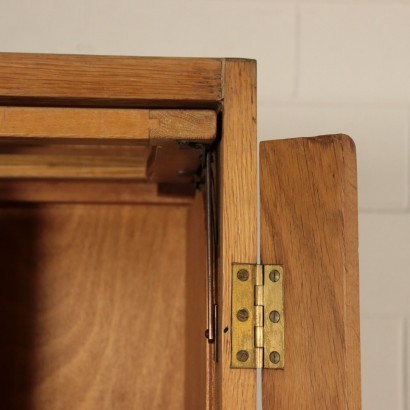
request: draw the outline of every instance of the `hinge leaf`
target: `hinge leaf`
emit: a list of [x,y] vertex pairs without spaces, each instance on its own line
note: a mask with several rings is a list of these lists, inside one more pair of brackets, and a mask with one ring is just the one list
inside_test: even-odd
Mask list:
[[231,338],[231,368],[264,368],[281,369],[284,365],[284,316],[283,293],[283,267],[279,265],[233,264],[232,269],[232,315]]
[[264,368],[283,369],[284,365],[284,323],[285,325],[283,294],[283,284],[284,274],[283,267],[279,265],[264,265],[263,269],[264,271]]

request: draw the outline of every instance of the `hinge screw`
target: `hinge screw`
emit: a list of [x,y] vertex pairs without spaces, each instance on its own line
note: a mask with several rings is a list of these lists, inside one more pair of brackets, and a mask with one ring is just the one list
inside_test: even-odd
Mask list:
[[249,313],[247,309],[240,309],[237,313],[237,319],[242,322],[243,322],[247,321],[249,317]]
[[245,350],[241,350],[237,352],[236,357],[238,361],[242,362],[246,362],[249,358],[249,353]]
[[280,359],[280,354],[278,352],[274,351],[272,352],[271,352],[269,357],[271,362],[274,364],[275,364],[279,363]]
[[280,273],[279,271],[275,269],[270,272],[269,277],[272,282],[278,282],[280,278]]
[[237,274],[237,278],[242,281],[244,281],[248,280],[249,276],[249,272],[245,269],[240,269]]
[[271,311],[269,315],[269,317],[270,321],[274,323],[278,323],[280,319],[280,315],[278,311]]

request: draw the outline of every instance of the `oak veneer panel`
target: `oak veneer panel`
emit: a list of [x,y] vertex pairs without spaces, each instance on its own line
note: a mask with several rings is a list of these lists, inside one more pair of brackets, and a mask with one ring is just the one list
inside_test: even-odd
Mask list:
[[310,138],[262,142],[260,148],[261,201],[261,263],[275,263],[284,265],[284,296],[286,323],[285,330],[285,370],[263,370],[263,410],[312,409],[360,409],[360,374],[358,268],[357,197],[355,148],[351,139],[343,134]]
[[257,207],[256,108],[256,61],[229,60],[225,63],[224,86],[224,105],[220,151],[220,256],[218,286],[219,321],[219,361],[216,368],[218,404],[218,409],[235,410],[245,410],[256,409],[256,370],[231,369],[231,269],[232,263],[257,263]]
[[209,409],[214,397],[213,390],[213,372],[214,374],[212,351],[205,337],[205,330],[207,326],[207,239],[205,221],[204,196],[198,192],[188,212],[186,266],[187,271],[186,282],[186,350],[185,373],[186,377],[185,392],[185,409],[205,410]]
[[128,57],[112,56],[62,55],[0,53],[0,101],[11,103],[23,102],[42,103],[47,102],[77,104],[83,105],[88,104],[133,105],[143,104],[154,105],[195,103],[203,105],[220,101],[222,97],[222,59],[177,58]]
[[0,289],[0,392],[2,399],[2,408],[23,410],[40,409],[64,410],[69,409],[182,409],[183,405],[185,338],[185,253],[187,208],[174,206],[76,205],[44,205],[44,206],[0,208],[0,270],[2,285]]
[[5,138],[17,141],[24,139],[26,143],[40,140],[40,142],[66,143],[80,140],[99,144],[140,143],[167,142],[181,140],[191,140],[211,143],[216,136],[216,113],[211,110],[177,110],[119,109],[95,108],[66,108],[44,107],[0,107],[0,139]]

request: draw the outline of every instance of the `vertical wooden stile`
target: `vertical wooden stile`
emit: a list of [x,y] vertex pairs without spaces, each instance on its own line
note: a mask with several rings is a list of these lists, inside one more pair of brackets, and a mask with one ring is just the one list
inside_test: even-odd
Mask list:
[[256,205],[257,201],[256,150],[256,61],[226,60],[224,71],[224,104],[222,138],[220,148],[220,243],[219,285],[218,289],[220,330],[219,361],[217,368],[217,389],[219,409],[249,410],[255,408],[256,398],[256,370],[231,369],[231,343],[230,339],[231,317],[231,267],[233,262],[256,262],[257,252],[257,242]]
[[353,141],[345,135],[332,135],[313,138],[302,138],[262,142],[260,150],[261,199],[261,262],[282,264],[287,274],[284,289],[285,317],[285,342],[286,362],[284,370],[263,370],[263,410],[312,409],[360,409],[360,358],[358,272],[357,193],[355,148]]

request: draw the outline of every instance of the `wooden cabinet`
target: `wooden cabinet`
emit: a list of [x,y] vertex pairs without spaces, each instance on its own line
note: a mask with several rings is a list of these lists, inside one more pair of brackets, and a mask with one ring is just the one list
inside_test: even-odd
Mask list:
[[[356,176],[354,143],[348,136],[338,135],[263,142],[259,150],[260,202],[260,232],[258,226],[256,99],[256,61],[235,59],[148,58],[11,54],[0,54],[0,305],[0,348],[2,409],[27,409],[255,409],[257,388],[256,365],[261,364],[263,408],[267,410],[310,409],[360,409],[360,377]],[[281,296],[265,287],[269,278],[268,265],[277,265],[280,272]],[[236,277],[251,289],[251,293],[232,292]],[[235,271],[238,264],[251,266],[248,273]],[[243,329],[252,331],[244,343]],[[283,305],[273,308],[280,298]],[[276,347],[275,340],[285,341]]]

